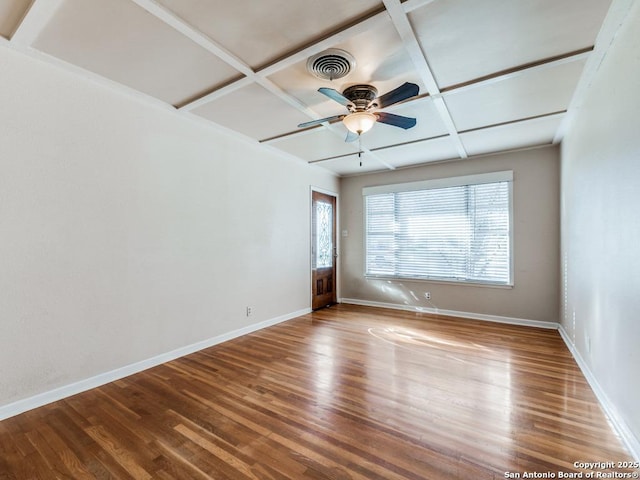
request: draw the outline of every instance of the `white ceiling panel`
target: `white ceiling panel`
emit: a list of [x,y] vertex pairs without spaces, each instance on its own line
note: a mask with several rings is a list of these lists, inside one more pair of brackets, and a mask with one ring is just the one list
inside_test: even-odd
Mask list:
[[517,66],[568,53],[594,45],[596,37],[610,4],[610,0],[485,0],[481,1],[450,0],[432,2],[411,13],[409,17],[440,87],[447,87]]
[[32,0],[2,0],[0,3],[0,35],[8,39],[12,35],[31,4]]
[[382,9],[382,2],[378,0],[351,0],[347,2],[340,0],[306,1],[276,0],[208,0],[158,0],[166,6],[255,69],[313,42],[371,13]]
[[239,76],[239,73],[210,53],[133,3],[129,0],[66,0],[33,44],[35,48],[175,105],[185,102]]
[[311,161],[349,154],[358,151],[358,147],[357,142],[351,143],[346,143],[341,135],[336,134],[323,127],[319,127],[286,137],[270,141],[269,144],[284,151],[309,161]]
[[208,119],[214,122],[259,140],[265,139],[291,131],[298,124],[308,120],[307,116],[298,110],[292,107],[257,84],[251,84],[227,95],[194,109],[192,113]]
[[398,168],[441,160],[459,158],[457,150],[451,138],[448,136],[434,139],[421,141],[375,151],[375,155],[393,167]]
[[584,61],[575,61],[544,69],[525,73],[475,88],[463,89],[445,95],[445,102],[459,131],[497,124],[565,110],[568,106],[576,85],[584,66]]
[[555,133],[564,115],[560,114],[551,116],[534,119],[461,134],[461,139],[469,155],[475,155],[547,144],[551,144]]

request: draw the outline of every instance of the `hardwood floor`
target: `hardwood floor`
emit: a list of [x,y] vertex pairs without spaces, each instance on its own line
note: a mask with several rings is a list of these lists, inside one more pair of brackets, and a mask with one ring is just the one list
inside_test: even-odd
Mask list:
[[[337,305],[202,351],[124,379],[0,422],[0,479],[98,478],[137,479],[430,479],[477,479],[522,478],[523,473],[570,472],[580,472],[573,462],[614,462],[631,459],[610,427],[582,374],[556,331],[345,305]],[[582,471],[632,472],[615,468]]]

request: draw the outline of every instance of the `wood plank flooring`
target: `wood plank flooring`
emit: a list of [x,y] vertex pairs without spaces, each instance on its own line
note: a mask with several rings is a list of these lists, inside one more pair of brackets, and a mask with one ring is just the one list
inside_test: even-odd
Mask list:
[[[0,422],[0,479],[298,479],[370,480],[375,479],[480,479],[521,478],[524,473],[575,472],[574,461],[605,462],[632,460],[610,427],[586,381],[556,331],[345,305],[338,305],[239,338],[98,388]],[[632,472],[615,468],[604,472]]]

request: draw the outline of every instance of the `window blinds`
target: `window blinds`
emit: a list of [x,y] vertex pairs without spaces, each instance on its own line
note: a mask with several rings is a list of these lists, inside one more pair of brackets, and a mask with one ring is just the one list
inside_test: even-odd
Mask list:
[[497,172],[497,174],[463,177],[435,181],[367,188],[363,192],[365,196],[366,248],[366,275],[400,278],[422,279],[511,285],[511,172]]

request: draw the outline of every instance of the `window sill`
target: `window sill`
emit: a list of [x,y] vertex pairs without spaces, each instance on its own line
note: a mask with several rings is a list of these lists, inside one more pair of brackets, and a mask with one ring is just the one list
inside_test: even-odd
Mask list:
[[407,282],[416,283],[425,283],[445,285],[492,288],[503,289],[514,289],[514,284],[505,284],[485,282],[476,282],[457,280],[428,279],[418,278],[385,276],[367,275],[365,273],[364,277],[367,281],[372,280],[385,281],[397,283]]

